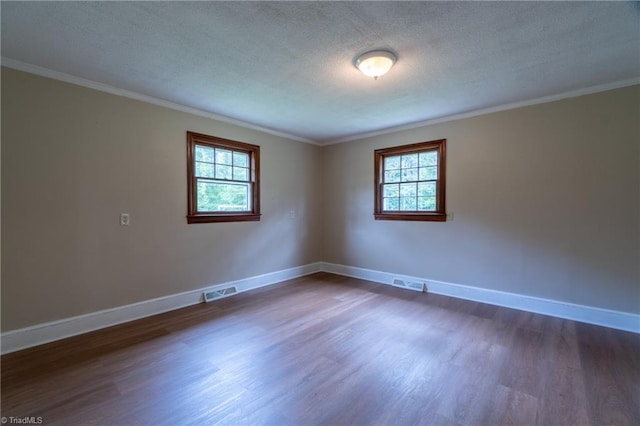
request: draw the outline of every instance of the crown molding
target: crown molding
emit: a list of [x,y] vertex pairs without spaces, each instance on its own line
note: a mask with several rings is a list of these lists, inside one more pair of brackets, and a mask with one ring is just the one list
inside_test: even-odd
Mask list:
[[339,138],[323,140],[314,140],[254,124],[169,101],[161,99],[86,79],[69,74],[30,64],[9,58],[1,57],[1,65],[10,68],[116,95],[187,113],[215,120],[247,129],[253,130],[288,139],[319,146],[324,146],[360,140],[377,136],[411,130],[432,125],[514,109],[567,99],[640,84],[640,77],[623,80],[542,97],[533,99],[520,101],[471,111],[424,120],[403,125],[390,127],[374,131],[354,134]]
[[444,116],[398,126],[391,127],[370,132],[356,134],[340,138],[323,141],[318,142],[320,145],[325,146],[359,140],[387,134],[410,130],[435,124],[458,120],[468,118],[524,107],[567,99],[640,84],[640,77],[624,80],[589,87],[548,96],[485,108],[457,114]]
[[243,128],[253,130],[288,139],[315,145],[319,144],[315,141],[295,135],[265,127],[195,108],[128,90],[121,89],[110,85],[86,79],[65,73],[34,65],[9,58],[1,57],[1,65],[9,68],[73,84],[107,93],[132,99],[178,111],[187,113],[211,119],[233,125]]

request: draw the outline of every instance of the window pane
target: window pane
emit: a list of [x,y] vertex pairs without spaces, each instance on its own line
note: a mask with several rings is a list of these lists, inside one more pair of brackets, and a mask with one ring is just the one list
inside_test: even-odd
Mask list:
[[260,164],[260,146],[187,131],[187,157],[191,162],[188,166],[187,185],[188,195],[187,212],[187,224],[195,223],[260,221],[260,192],[258,188]]
[[383,197],[398,197],[399,195],[399,185],[397,184],[386,184],[388,185],[384,185],[383,192]]
[[417,181],[418,179],[418,168],[410,168],[408,169],[402,169],[402,176],[401,180],[404,182],[409,181]]
[[384,181],[390,183],[395,182],[399,182],[400,180],[400,170],[392,170],[390,171],[385,171],[385,176]]
[[414,197],[401,197],[400,200],[400,210],[405,211],[413,211],[417,210],[416,203],[416,198]]
[[215,151],[215,161],[217,164],[221,164],[230,165],[232,164],[232,152],[233,151],[216,148]]
[[226,183],[198,180],[197,185],[197,212],[204,212],[241,211],[250,211],[249,200],[250,188],[249,184],[244,184]]
[[388,211],[395,211],[399,210],[399,199],[397,198],[383,198],[383,210]]
[[374,150],[374,174],[378,177],[374,187],[374,216],[376,220],[439,221],[446,221],[446,194],[444,169],[440,170],[440,166],[445,167],[446,161],[445,151],[446,139],[421,142]]
[[419,180],[436,180],[437,178],[437,166],[432,166],[430,167],[421,167],[419,170]]
[[434,182],[422,182],[418,183],[418,196],[420,197],[435,196],[436,194],[436,183]]
[[200,145],[196,145],[195,148],[195,160],[197,161],[201,161],[214,162],[214,149],[212,148]]
[[419,165],[422,167],[426,166],[437,165],[437,151],[431,151],[427,152],[424,152],[419,154]]
[[435,211],[436,209],[436,198],[434,197],[419,197],[418,200],[418,210],[427,211]]
[[385,157],[384,162],[384,169],[386,170],[399,169],[400,167],[400,156],[394,156],[390,157]]
[[230,166],[220,165],[216,165],[216,174],[215,178],[218,179],[232,179],[232,167]]
[[248,181],[249,179],[249,175],[248,170],[247,168],[237,167],[233,167],[233,179],[235,180],[244,181]]
[[418,167],[418,155],[417,153],[415,154],[410,154],[402,155],[402,159],[401,164],[402,168],[409,168]]
[[195,163],[196,169],[195,171],[196,177],[206,177],[213,178],[214,176],[214,164],[210,163],[197,162]]
[[417,194],[417,184],[415,183],[406,183],[404,184],[400,184],[400,196],[403,197],[415,197]]
[[235,152],[234,150],[233,155],[233,164],[234,166],[243,167],[248,167],[249,159],[249,158],[248,154],[240,152]]

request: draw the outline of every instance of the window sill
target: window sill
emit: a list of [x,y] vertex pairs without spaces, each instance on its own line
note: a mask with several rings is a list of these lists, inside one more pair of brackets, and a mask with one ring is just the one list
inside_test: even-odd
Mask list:
[[194,223],[203,223],[226,222],[233,222],[256,221],[260,221],[261,215],[252,213],[242,214],[233,213],[231,214],[211,214],[187,215],[187,221],[189,224]]
[[393,220],[416,221],[424,221],[445,222],[447,218],[446,213],[374,213],[375,220]]

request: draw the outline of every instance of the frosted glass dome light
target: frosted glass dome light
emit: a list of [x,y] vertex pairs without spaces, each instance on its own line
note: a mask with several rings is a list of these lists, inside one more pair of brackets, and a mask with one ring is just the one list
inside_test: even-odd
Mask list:
[[397,59],[396,55],[390,51],[382,50],[373,50],[365,53],[356,58],[354,62],[355,66],[364,74],[377,80],[377,78],[387,73],[395,63]]

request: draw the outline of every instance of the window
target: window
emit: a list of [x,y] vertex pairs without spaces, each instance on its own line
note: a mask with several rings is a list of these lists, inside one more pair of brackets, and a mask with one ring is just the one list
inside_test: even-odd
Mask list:
[[187,131],[188,211],[187,222],[192,223],[246,221],[260,221],[259,171],[260,146],[248,144]]
[[445,196],[445,153],[446,139],[376,150],[374,155],[375,175],[375,206],[374,213],[375,219],[382,220],[446,221]]

